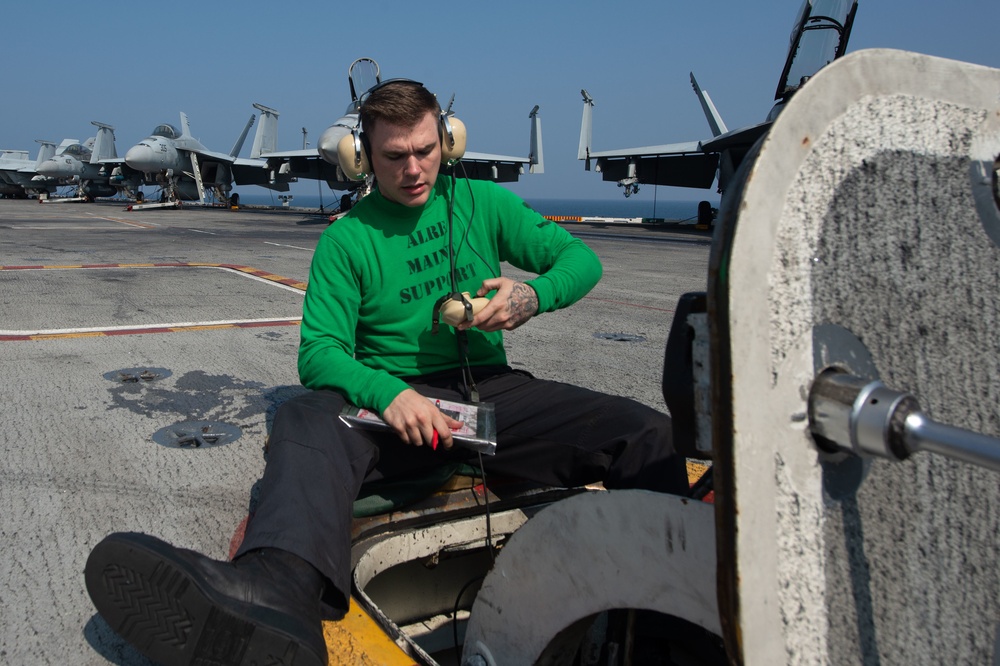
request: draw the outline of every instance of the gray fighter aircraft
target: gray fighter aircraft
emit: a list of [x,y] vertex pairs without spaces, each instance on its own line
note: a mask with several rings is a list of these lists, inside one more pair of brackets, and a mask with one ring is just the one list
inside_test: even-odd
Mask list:
[[[359,58],[350,65],[348,72],[351,100],[344,114],[325,130],[316,147],[289,151],[276,151],[276,141],[278,112],[258,104],[253,106],[261,112],[261,122],[250,157],[259,157],[267,160],[271,177],[286,176],[325,180],[331,189],[353,191],[365,188],[366,183],[348,178],[339,167],[338,148],[341,139],[352,132],[359,125],[360,96],[381,81],[380,69],[376,61],[370,58]],[[536,105],[530,113],[531,127],[529,156],[523,157],[497,155],[467,151],[462,158],[458,173],[474,179],[492,180],[498,182],[515,182],[526,169],[533,174],[544,172],[540,119]],[[446,112],[451,113],[451,102]]]
[[71,185],[76,187],[75,197],[91,202],[95,197],[112,196],[120,192],[131,195],[142,181],[138,174],[130,180],[120,178],[116,181],[112,180],[109,165],[117,160],[114,131],[113,126],[95,121],[91,121],[98,129],[97,135],[83,143],[75,143],[65,147],[59,154],[39,163],[36,168],[39,175],[54,180],[61,186]]
[[0,150],[0,196],[11,198],[24,198],[50,194],[56,191],[58,184],[56,180],[39,174],[36,168],[42,163],[67,147],[78,142],[74,139],[65,139],[58,148],[52,141],[36,140],[40,145],[36,159],[30,160],[28,151],[14,150]]
[[638,184],[648,184],[709,189],[717,179],[719,193],[723,192],[734,173],[751,147],[764,135],[790,97],[817,71],[845,53],[857,7],[857,0],[805,0],[793,25],[789,50],[775,95],[775,104],[763,122],[734,130],[727,128],[707,92],[700,87],[692,72],[691,83],[700,101],[713,135],[712,139],[626,149],[598,151],[591,150],[593,99],[586,90],[582,90],[584,106],[578,155],[578,160],[586,160],[585,170],[591,170],[591,161],[596,161],[595,171],[600,172],[604,181],[616,181],[626,197],[639,191]]
[[[252,114],[229,154],[210,151],[191,135],[187,114],[180,112],[180,131],[171,124],[159,124],[150,135],[128,150],[124,158],[125,169],[120,172],[120,177],[128,177],[128,170],[144,174],[146,182],[159,184],[163,189],[164,197],[168,202],[181,200],[205,202],[206,189],[211,190],[217,200],[234,204],[238,203],[238,195],[231,193],[233,185],[258,185],[280,191],[287,191],[289,179],[284,177],[270,178],[265,160],[238,158],[239,153],[255,118]],[[112,164],[108,159],[104,164]]]

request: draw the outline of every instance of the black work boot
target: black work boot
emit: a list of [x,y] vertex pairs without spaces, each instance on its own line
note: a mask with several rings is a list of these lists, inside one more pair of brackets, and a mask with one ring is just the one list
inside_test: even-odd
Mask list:
[[194,551],[179,549],[152,536],[134,533],[110,534],[92,550],[85,568],[86,587],[95,607],[111,628],[150,658],[167,666],[187,664],[243,665],[272,663],[301,666],[327,665],[327,653],[320,616],[320,600],[324,577],[306,561],[291,553],[274,549],[253,550],[231,563],[212,560]]

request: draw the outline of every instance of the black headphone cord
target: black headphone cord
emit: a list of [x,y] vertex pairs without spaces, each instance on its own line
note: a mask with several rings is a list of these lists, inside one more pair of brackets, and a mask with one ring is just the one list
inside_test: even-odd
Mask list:
[[[451,170],[451,190],[447,208],[448,216],[448,235],[449,257],[453,296],[460,295],[457,278],[456,255],[467,240],[475,210],[475,202],[470,183],[469,187],[472,210],[459,248],[456,252],[453,242],[455,193],[457,182],[454,165]],[[473,403],[480,403],[480,397],[468,358],[468,336],[466,330],[457,330],[456,335],[465,398]],[[493,548],[491,518],[489,499],[489,491],[486,485],[486,475],[481,453],[478,453],[480,473],[482,477],[486,527],[486,546],[492,561],[495,557]],[[470,243],[468,247],[490,268],[488,264]]]
[[[475,383],[468,357],[468,337],[466,331],[460,329],[456,334],[456,342],[463,382],[464,394],[467,400],[476,404],[480,401],[478,389]],[[466,300],[460,294],[457,280],[456,253],[454,246],[454,212],[455,192],[457,180],[452,166],[451,171],[451,189],[447,207],[448,223],[448,241],[449,263],[452,292],[452,297]]]

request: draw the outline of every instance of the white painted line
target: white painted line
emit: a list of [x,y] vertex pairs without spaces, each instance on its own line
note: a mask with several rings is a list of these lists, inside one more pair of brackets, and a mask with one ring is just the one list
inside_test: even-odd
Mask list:
[[92,333],[114,331],[144,330],[157,329],[236,325],[258,323],[274,322],[301,321],[301,317],[270,317],[266,318],[235,320],[226,320],[156,324],[116,326],[106,326],[79,328],[55,329],[43,329],[27,331],[19,330],[0,330],[0,335],[15,336],[48,335],[62,335]]
[[270,242],[265,241],[264,244],[281,247],[286,247],[290,248],[303,250],[308,251],[314,251],[311,249],[292,245],[282,244]]

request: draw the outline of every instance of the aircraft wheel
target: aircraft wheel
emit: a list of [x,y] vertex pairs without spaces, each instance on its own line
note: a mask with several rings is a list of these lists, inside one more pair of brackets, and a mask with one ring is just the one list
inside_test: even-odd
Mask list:
[[233,193],[229,198],[229,203],[231,207],[238,207],[240,198],[238,193]]
[[712,226],[714,219],[712,207],[710,201],[700,201],[698,205],[698,212],[697,219],[699,225]]
[[144,193],[140,191],[135,194],[135,199],[136,203],[143,203],[144,199]]

